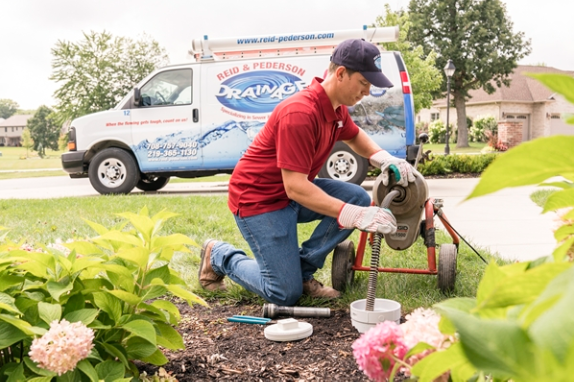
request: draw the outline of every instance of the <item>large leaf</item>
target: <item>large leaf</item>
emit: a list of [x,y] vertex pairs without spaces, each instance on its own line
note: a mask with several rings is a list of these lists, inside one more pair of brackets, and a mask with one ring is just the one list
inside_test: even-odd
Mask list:
[[157,346],[141,338],[137,337],[132,337],[127,341],[126,348],[128,355],[131,359],[140,359],[151,356],[157,349]]
[[107,293],[103,292],[97,292],[93,294],[95,303],[97,307],[101,309],[108,314],[109,317],[117,323],[120,318],[122,313],[122,309],[120,300],[116,297]]
[[6,348],[21,340],[28,338],[28,335],[16,327],[5,322],[0,321],[0,349]]
[[102,239],[110,241],[115,241],[123,243],[130,244],[136,246],[140,246],[144,243],[138,238],[129,233],[117,231],[110,231],[101,236],[101,240]]
[[72,290],[73,289],[73,285],[70,281],[70,283],[63,283],[53,281],[49,281],[47,284],[47,289],[51,296],[54,300],[59,301],[61,295]]
[[462,350],[460,343],[456,343],[444,351],[440,351],[434,352],[425,357],[414,365],[411,371],[413,375],[419,377],[419,382],[431,382],[446,372],[451,370],[451,375],[456,374],[460,379],[455,379],[455,381],[466,381],[477,371],[468,360]]
[[148,285],[156,278],[161,279],[163,284],[169,284],[170,282],[170,271],[168,266],[166,263],[166,265],[159,267],[153,269],[147,273],[144,279],[143,285],[144,287]]
[[552,193],[548,198],[544,206],[543,212],[552,211],[567,207],[574,207],[574,189],[567,189]]
[[168,361],[168,360],[162,352],[158,349],[151,356],[143,358],[142,361],[158,366],[165,365]]
[[180,313],[178,309],[174,304],[169,301],[165,300],[156,300],[151,303],[152,306],[167,311],[171,315],[175,317],[178,322],[180,319]]
[[99,255],[103,253],[101,249],[97,246],[90,242],[86,241],[75,241],[73,242],[64,244],[65,247],[71,250],[75,250],[78,255],[88,256],[89,255],[95,254]]
[[13,286],[17,285],[23,282],[24,281],[24,277],[18,275],[8,274],[4,274],[0,276],[0,291],[4,291],[9,288]]
[[148,264],[149,258],[149,254],[150,254],[148,249],[144,247],[139,246],[137,247],[123,249],[117,252],[116,256],[131,262],[135,264],[141,268],[146,268]]
[[96,318],[98,314],[98,309],[81,309],[79,310],[72,311],[64,316],[65,319],[70,322],[81,322],[86,326],[92,323]]
[[119,214],[118,215],[125,218],[129,220],[132,225],[142,234],[146,242],[149,243],[154,227],[154,222],[148,216],[136,214],[129,212]]
[[100,380],[104,380],[106,382],[113,382],[116,380],[124,377],[125,370],[123,365],[121,363],[110,360],[105,361],[100,363],[95,366],[95,369]]
[[156,251],[162,247],[171,246],[191,245],[192,246],[198,247],[198,244],[192,239],[182,234],[174,234],[167,236],[163,236],[155,237],[152,241],[152,250]]
[[565,99],[574,104],[574,78],[569,75],[562,74],[540,73],[536,74],[532,73],[527,74],[532,77],[537,79],[553,91],[558,93],[562,95]]
[[21,319],[15,317],[11,315],[4,314],[0,314],[0,322],[3,322],[2,321],[15,327],[26,334],[30,336],[34,336],[35,332],[34,328],[27,322]]
[[75,273],[91,267],[96,266],[105,260],[100,257],[93,257],[83,256],[85,257],[78,258],[74,263],[71,269],[71,273]]
[[57,375],[55,372],[49,371],[49,370],[38,367],[36,363],[26,356],[25,358],[24,356],[24,362],[26,366],[27,367],[32,371],[37,374],[46,377],[53,377]]
[[18,314],[22,314],[15,304],[15,299],[11,296],[8,294],[0,292],[0,311],[5,310],[12,313]]
[[141,298],[134,294],[121,290],[111,290],[106,292],[109,293],[113,295],[123,301],[133,306],[137,306],[141,301]]
[[160,323],[156,323],[156,327],[160,333],[157,339],[158,345],[162,346],[168,349],[173,350],[184,349],[185,345],[181,336],[176,330],[169,325],[164,324]]
[[507,187],[513,187],[537,184],[555,176],[574,173],[574,155],[572,155],[572,147],[574,147],[574,136],[553,136],[522,143],[499,156],[483,173],[478,184],[467,199],[492,193]]
[[530,327],[529,332],[534,342],[544,348],[551,350],[560,361],[564,361],[568,353],[569,349],[574,343],[574,316],[573,312],[574,300],[574,278],[572,278],[573,273],[572,271],[567,275],[571,277],[559,281],[567,281],[566,289],[560,299],[543,313],[539,317]]
[[167,285],[167,289],[176,296],[181,298],[187,301],[189,305],[196,303],[207,307],[208,306],[207,302],[200,297],[192,293],[178,285]]
[[97,382],[99,381],[99,377],[97,372],[93,365],[86,359],[84,359],[77,364],[76,368],[78,369],[89,378],[91,382]]
[[42,320],[48,324],[54,321],[59,321],[61,317],[62,313],[62,309],[61,305],[57,304],[51,304],[43,302],[38,302],[38,310],[39,316]]
[[115,359],[119,360],[123,364],[125,368],[129,368],[129,362],[127,356],[127,354],[124,347],[120,345],[114,346],[113,344],[103,343],[99,343],[105,350],[108,354],[112,355]]
[[500,320],[494,320],[480,319],[468,314],[449,309],[443,312],[453,323],[457,329],[464,352],[471,363],[480,370],[490,373],[495,377],[506,378],[523,374],[533,373],[530,369],[534,364],[533,344],[526,333],[517,323]]
[[127,323],[122,326],[122,330],[123,329],[127,331],[133,335],[144,339],[154,345],[158,344],[157,343],[156,333],[153,325],[147,321],[141,320],[135,320]]

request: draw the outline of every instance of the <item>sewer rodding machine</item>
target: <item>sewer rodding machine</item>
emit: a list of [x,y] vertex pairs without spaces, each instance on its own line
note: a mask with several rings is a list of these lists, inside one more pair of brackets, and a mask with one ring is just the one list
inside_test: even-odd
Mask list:
[[[354,301],[351,305],[351,320],[359,332],[364,332],[381,321],[390,320],[399,323],[401,315],[399,302],[381,298],[375,298],[378,274],[382,272],[420,274],[437,276],[438,288],[444,293],[452,292],[455,286],[457,255],[459,243],[459,236],[448,220],[442,209],[444,201],[430,197],[427,184],[421,174],[405,188],[396,182],[400,176],[396,167],[389,175],[388,185],[383,185],[382,174],[376,178],[372,191],[373,205],[390,209],[397,221],[397,231],[392,234],[369,233],[361,232],[356,252],[353,241],[347,240],[339,244],[334,250],[332,262],[332,286],[341,292],[354,282],[355,271],[369,271],[367,299]],[[379,266],[380,255],[388,251],[403,251],[411,247],[418,238],[422,238],[426,247],[428,267],[424,269],[408,268],[388,268]],[[445,243],[438,246],[435,239],[435,215],[440,220],[452,239],[452,243]],[[371,244],[371,259],[370,266],[363,265],[367,243]],[[416,166],[422,155],[422,143],[415,164]],[[421,136],[421,144],[426,137]],[[386,248],[381,245],[384,240]]]

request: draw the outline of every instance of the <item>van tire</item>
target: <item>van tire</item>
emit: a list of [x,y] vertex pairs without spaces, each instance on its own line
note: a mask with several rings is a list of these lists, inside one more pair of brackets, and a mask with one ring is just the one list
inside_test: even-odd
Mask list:
[[144,175],[138,182],[135,187],[143,191],[156,191],[161,189],[167,185],[170,180],[170,177],[158,176],[149,178]]
[[355,153],[349,146],[342,142],[336,142],[336,143],[327,160],[319,172],[319,177],[324,178],[340,180],[345,182],[352,183],[359,185],[365,180],[368,170],[368,160]]
[[134,157],[125,150],[117,148],[108,148],[96,154],[90,163],[88,171],[90,182],[94,189],[101,194],[126,194],[132,191],[140,179],[139,176],[139,171]]

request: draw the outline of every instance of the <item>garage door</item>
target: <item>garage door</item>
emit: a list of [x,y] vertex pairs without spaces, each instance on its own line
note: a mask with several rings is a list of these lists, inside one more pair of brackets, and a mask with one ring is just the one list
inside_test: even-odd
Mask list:
[[568,124],[558,115],[552,115],[550,123],[550,135],[574,135],[574,125]]

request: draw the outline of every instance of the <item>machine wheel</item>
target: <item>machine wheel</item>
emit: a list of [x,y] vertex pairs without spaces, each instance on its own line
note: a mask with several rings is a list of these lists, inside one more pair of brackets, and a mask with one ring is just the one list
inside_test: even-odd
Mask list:
[[130,192],[135,187],[139,180],[139,171],[134,157],[124,150],[117,148],[108,148],[96,154],[90,163],[88,172],[90,181],[95,190],[102,194],[125,194]]
[[445,293],[453,291],[455,287],[457,258],[457,247],[453,244],[442,244],[439,251],[438,266],[438,286],[441,292]]
[[171,177],[156,176],[158,177],[146,177],[144,174],[138,182],[135,187],[143,191],[156,191],[161,189],[167,185]]
[[327,178],[339,180],[360,185],[366,179],[368,168],[368,161],[354,152],[349,146],[341,142],[337,142],[327,160],[319,172],[319,178]]
[[339,291],[343,291],[353,283],[355,271],[352,269],[355,259],[355,255],[354,242],[347,240],[341,243],[334,249],[332,263],[332,284],[333,288]]

